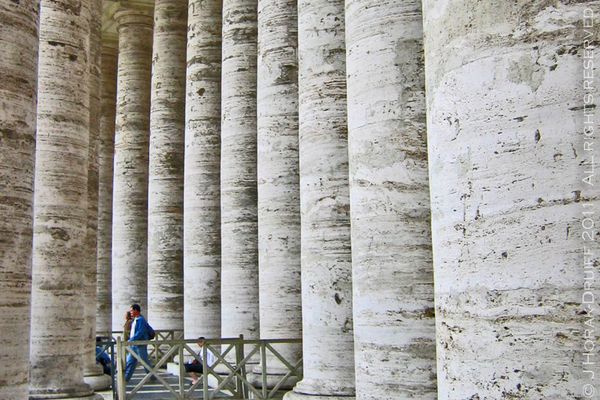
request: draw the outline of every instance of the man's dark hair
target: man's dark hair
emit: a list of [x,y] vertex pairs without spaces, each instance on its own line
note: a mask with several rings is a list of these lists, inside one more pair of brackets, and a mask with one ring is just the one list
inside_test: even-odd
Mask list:
[[198,336],[197,341],[204,341],[205,339],[205,337],[201,337],[203,336],[199,337]]
[[135,310],[139,312],[141,312],[141,308],[139,304],[135,303],[131,305],[131,309]]

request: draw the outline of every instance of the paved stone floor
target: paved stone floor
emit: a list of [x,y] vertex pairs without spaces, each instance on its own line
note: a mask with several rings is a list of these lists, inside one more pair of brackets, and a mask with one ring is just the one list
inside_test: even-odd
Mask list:
[[[161,382],[155,381],[153,382],[148,382],[137,392],[133,398],[135,400],[168,400],[173,398],[173,397],[169,390],[163,386]],[[138,368],[133,377],[127,386],[127,391],[130,392],[140,381],[145,375],[144,369]],[[178,377],[166,372],[160,372],[159,375],[165,379],[176,390],[178,383]],[[192,397],[188,399],[202,399],[201,386],[198,385]],[[113,392],[109,390],[108,391],[98,392],[106,400],[113,400]],[[188,390],[191,385],[191,379],[186,378],[186,390]]]

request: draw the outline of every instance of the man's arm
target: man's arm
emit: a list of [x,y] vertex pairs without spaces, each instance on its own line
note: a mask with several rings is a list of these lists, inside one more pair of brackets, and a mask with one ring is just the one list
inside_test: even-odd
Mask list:
[[143,317],[140,317],[136,322],[136,326],[135,333],[133,336],[129,338],[129,341],[143,340],[147,340],[148,338],[148,325],[146,321]]

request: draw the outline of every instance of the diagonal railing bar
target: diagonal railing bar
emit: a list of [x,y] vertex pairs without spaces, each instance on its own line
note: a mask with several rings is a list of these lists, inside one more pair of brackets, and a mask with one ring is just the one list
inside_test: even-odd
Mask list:
[[[217,354],[214,355],[219,359],[213,366],[218,365],[222,360],[222,364],[229,368],[231,372],[223,379],[215,390],[220,391],[222,387],[230,381],[237,377],[244,383],[250,386],[252,386],[241,373],[243,368],[245,368],[247,361],[259,350],[256,348],[250,352],[248,356],[241,360],[235,368],[226,360],[222,357]],[[208,367],[209,372],[216,376],[218,375],[212,367]]]
[[294,376],[299,376],[298,372],[297,371],[300,365],[302,365],[302,358],[300,358],[293,369],[289,369],[287,373],[281,378],[273,388],[269,394],[267,398],[274,398],[274,397],[276,393],[289,377]]
[[[142,365],[145,368],[149,371],[136,386],[132,389],[130,394],[133,395],[139,391],[150,378],[151,376],[155,376],[160,383],[167,389],[176,395],[178,394],[170,387],[169,383],[164,380],[160,375],[156,373],[161,364],[156,365],[153,367],[148,364],[134,351],[128,346],[126,349],[128,353],[138,360]],[[177,346],[173,346],[169,352],[171,353],[177,350]],[[163,362],[171,355],[168,354],[160,360]],[[129,342],[134,344],[138,342]]]
[[[202,375],[212,375],[216,378],[218,385],[216,389],[213,389],[217,392],[223,389],[227,390],[236,395],[241,395],[235,388],[229,387],[226,388],[225,385],[229,382],[221,383],[227,379],[220,376],[211,366],[207,366],[202,369],[206,371],[206,373]],[[223,359],[231,350],[235,348],[235,344],[230,344],[226,350],[222,355],[219,355],[219,352],[214,348],[207,343],[204,349],[209,350],[217,357]],[[188,354],[193,356],[195,360],[200,362],[205,363],[187,344],[184,344],[185,348],[188,352]],[[192,390],[195,385],[193,385],[187,393],[191,394]],[[233,366],[229,365],[227,367],[231,370],[233,370]],[[219,364],[219,359],[213,366]]]
[[291,365],[275,348],[268,343],[266,343],[266,348],[280,361],[290,370],[297,373],[297,372],[296,368]]
[[[188,351],[188,355],[193,355],[194,359],[203,364],[203,370],[207,372],[203,374],[203,379],[211,374],[216,378],[218,383],[225,379],[218,374],[209,366],[205,366],[206,362],[197,355],[188,345],[184,343],[184,348]],[[188,395],[191,395],[193,391],[199,383],[199,380],[197,383],[192,385],[188,391],[187,390]],[[224,355],[228,353],[236,345],[231,344],[226,351]],[[234,388],[226,388],[234,394],[239,395]],[[204,348],[210,349],[215,355],[216,350],[208,345]]]

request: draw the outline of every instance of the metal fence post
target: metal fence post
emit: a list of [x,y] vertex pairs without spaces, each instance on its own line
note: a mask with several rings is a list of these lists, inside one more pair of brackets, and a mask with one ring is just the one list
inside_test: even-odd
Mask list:
[[125,375],[124,350],[124,346],[121,337],[117,337],[117,376],[118,398],[120,400],[126,400],[126,386]]

